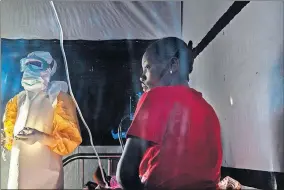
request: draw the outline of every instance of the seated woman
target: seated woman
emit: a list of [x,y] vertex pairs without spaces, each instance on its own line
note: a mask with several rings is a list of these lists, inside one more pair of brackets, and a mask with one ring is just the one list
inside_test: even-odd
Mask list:
[[213,108],[203,99],[201,94],[188,86],[188,74],[192,72],[193,67],[192,48],[188,48],[184,41],[174,37],[168,37],[157,41],[150,45],[143,56],[142,63],[143,72],[140,78],[144,92],[138,103],[132,124],[129,129],[125,149],[119,162],[117,172],[117,179],[124,190],[155,189],[216,189],[218,183],[220,179],[220,171],[222,160],[222,150],[220,132],[220,124]]

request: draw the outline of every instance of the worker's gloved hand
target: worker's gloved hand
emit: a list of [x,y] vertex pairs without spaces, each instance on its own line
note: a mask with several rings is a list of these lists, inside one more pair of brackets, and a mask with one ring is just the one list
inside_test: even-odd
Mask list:
[[1,132],[1,147],[3,147],[6,141],[6,138],[4,132]]
[[20,140],[30,145],[32,145],[37,142],[42,140],[44,137],[44,133],[39,131],[35,129],[29,128],[24,128],[15,138],[17,139],[15,140]]

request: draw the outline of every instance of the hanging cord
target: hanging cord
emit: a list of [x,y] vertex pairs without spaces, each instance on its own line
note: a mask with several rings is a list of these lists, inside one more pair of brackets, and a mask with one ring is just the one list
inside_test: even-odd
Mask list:
[[100,158],[94,145],[93,142],[92,134],[83,116],[76,100],[73,93],[69,76],[69,73],[67,61],[63,44],[63,31],[58,15],[55,7],[53,1],[50,1],[50,3],[57,21],[60,31],[60,45],[64,61],[68,85],[70,90],[70,94],[75,104],[80,116],[82,121],[88,132],[91,144],[97,158],[99,167],[102,175],[103,180],[106,186],[106,188],[109,188],[109,186],[107,182],[106,181],[103,170]]
[[122,138],[122,123],[125,119],[129,117],[129,115],[127,115],[123,117],[120,122],[118,129],[118,135],[119,141],[122,149],[122,153],[124,150],[124,146]]
[[[123,152],[124,150],[124,146],[122,138],[122,123],[125,119],[129,118],[131,121],[133,118],[132,113],[131,108],[132,110],[131,105],[131,96],[130,99],[130,108],[129,106],[130,113],[129,115],[125,115],[121,120],[118,128],[118,136],[119,140],[122,150]],[[140,98],[142,95],[141,91],[140,93],[139,91],[136,95]]]

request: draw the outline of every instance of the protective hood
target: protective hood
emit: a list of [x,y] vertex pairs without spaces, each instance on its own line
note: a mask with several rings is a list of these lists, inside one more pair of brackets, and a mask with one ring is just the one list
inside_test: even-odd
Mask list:
[[21,59],[20,64],[21,62],[21,72],[23,72],[23,75],[21,83],[24,89],[29,92],[34,92],[43,91],[47,93],[48,94],[51,101],[52,103],[56,98],[57,96],[60,92],[61,91],[66,93],[68,90],[68,86],[66,82],[62,81],[56,81],[50,82],[50,78],[55,74],[57,66],[57,64],[49,52],[40,51],[36,51],[31,53],[25,58]]

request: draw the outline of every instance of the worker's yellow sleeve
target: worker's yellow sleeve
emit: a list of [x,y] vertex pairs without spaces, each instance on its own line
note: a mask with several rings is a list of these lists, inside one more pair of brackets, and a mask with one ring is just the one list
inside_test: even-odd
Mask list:
[[17,107],[18,97],[16,96],[7,102],[6,106],[3,119],[4,128],[5,138],[5,142],[4,146],[7,150],[11,150],[13,142],[13,135],[14,127],[17,117]]
[[82,140],[79,127],[77,115],[76,110],[76,108],[73,101],[69,95],[61,92],[58,96],[57,99],[57,104],[55,108],[54,113],[53,128],[54,126],[53,133],[50,135],[52,136],[54,140],[48,145],[51,149],[53,151],[58,154],[63,156],[71,153],[81,144]]

